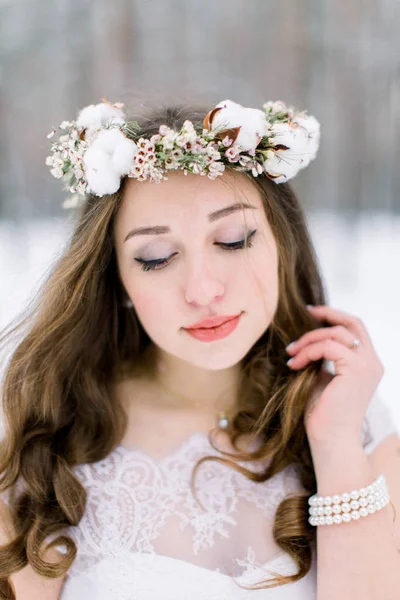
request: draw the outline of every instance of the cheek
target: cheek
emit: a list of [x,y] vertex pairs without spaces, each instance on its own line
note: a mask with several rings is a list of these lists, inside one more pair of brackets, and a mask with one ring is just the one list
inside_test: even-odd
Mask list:
[[145,328],[153,329],[158,327],[158,323],[165,324],[165,319],[171,318],[171,312],[170,307],[173,303],[169,301],[166,286],[163,286],[160,292],[160,284],[148,285],[142,284],[135,289],[127,289],[135,308],[138,317]]
[[263,246],[260,251],[252,255],[251,261],[247,261],[243,268],[242,277],[238,278],[238,281],[242,280],[240,286],[253,306],[257,305],[262,313],[265,311],[269,314],[274,312],[278,302],[279,286],[277,255],[273,248]]

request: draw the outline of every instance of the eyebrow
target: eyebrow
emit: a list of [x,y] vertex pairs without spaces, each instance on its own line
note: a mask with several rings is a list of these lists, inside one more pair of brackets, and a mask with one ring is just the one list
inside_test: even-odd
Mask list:
[[[208,215],[208,221],[211,223],[221,218],[229,215],[239,210],[244,208],[253,209],[257,209],[257,207],[247,203],[236,203],[213,212]],[[171,231],[170,226],[165,226],[157,225],[159,226],[143,227],[135,228],[128,233],[123,241],[125,242],[129,239],[135,236],[144,235],[157,235],[161,234],[170,233]]]

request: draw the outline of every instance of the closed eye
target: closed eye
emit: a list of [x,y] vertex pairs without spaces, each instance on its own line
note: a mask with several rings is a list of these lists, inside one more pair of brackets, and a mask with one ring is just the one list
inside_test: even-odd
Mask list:
[[[254,230],[243,240],[229,243],[215,242],[215,244],[225,250],[230,251],[240,250],[246,248],[250,248],[253,246],[253,242],[251,238],[253,237],[257,230]],[[133,259],[140,264],[143,271],[156,270],[165,266],[171,262],[171,259],[178,253],[174,253],[169,257],[159,259],[147,260],[137,258]]]

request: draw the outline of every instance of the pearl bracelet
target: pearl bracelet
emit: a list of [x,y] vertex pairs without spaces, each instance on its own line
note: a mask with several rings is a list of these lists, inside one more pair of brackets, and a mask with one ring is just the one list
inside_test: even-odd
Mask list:
[[363,488],[339,495],[329,496],[319,496],[315,494],[308,499],[310,516],[308,520],[310,524],[315,526],[324,525],[339,524],[343,522],[349,522],[369,515],[385,507],[390,501],[389,492],[385,477],[381,472],[376,480],[371,484]]

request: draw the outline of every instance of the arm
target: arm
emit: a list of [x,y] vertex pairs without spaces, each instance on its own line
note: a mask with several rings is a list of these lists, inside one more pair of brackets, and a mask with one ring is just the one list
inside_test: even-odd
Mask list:
[[[353,600],[358,597],[367,600],[397,600],[400,596],[400,556],[397,546],[393,521],[394,517],[391,503],[381,510],[355,521],[333,525],[317,526],[317,600]],[[320,443],[311,447],[317,482],[317,494],[322,495],[339,494],[366,486],[374,481],[377,475],[376,470],[366,455],[361,445],[351,444],[329,448]],[[390,484],[392,480],[387,479],[390,494],[393,503]],[[400,511],[400,506],[396,506],[397,515]],[[386,476],[383,465],[381,471]],[[400,481],[400,468],[398,477]]]
[[[49,579],[41,577],[34,571],[32,567],[28,564],[22,569],[11,576],[10,580],[14,588],[14,592],[16,596],[16,600],[58,600],[60,596],[62,586],[65,578]],[[10,523],[10,516],[8,508],[4,502],[0,500],[0,546],[8,543],[12,538],[12,529]],[[44,554],[45,559],[50,562],[58,560],[59,555],[54,548]]]

